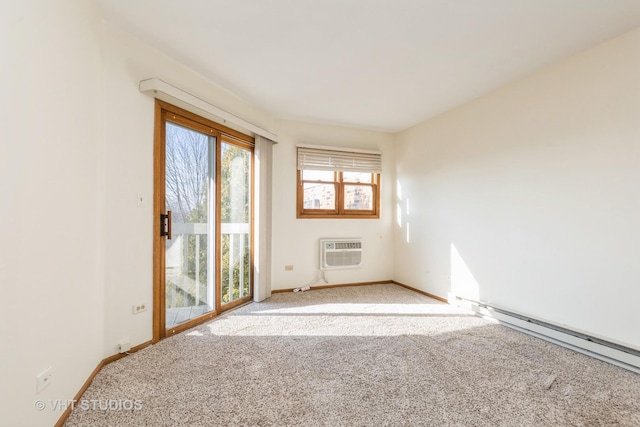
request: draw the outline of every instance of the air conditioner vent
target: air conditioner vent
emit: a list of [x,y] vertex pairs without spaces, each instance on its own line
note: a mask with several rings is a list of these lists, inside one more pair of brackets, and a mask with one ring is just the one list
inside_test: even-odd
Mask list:
[[362,266],[362,243],[360,239],[320,239],[320,270],[358,268]]
[[335,245],[334,243],[335,248],[333,249],[361,249],[362,245],[360,241],[348,241],[346,242],[335,242]]

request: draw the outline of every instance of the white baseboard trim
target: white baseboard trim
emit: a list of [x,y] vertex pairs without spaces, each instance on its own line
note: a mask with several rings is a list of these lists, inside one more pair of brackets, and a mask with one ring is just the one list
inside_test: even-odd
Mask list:
[[640,351],[601,339],[597,338],[548,323],[517,314],[501,308],[497,308],[485,303],[463,299],[459,297],[453,299],[450,295],[449,302],[469,309],[481,316],[495,321],[503,325],[537,337],[623,368],[640,374]]

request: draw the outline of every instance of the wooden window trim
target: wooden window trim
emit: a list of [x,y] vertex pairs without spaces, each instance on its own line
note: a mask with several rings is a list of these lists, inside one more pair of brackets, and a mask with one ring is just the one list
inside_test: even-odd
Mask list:
[[[303,170],[297,170],[297,207],[296,211],[298,219],[379,219],[380,215],[380,191],[381,173],[372,173],[374,183],[366,183],[344,182],[342,178],[342,172],[334,172],[334,179],[333,183],[335,187],[336,201],[336,209],[332,210],[324,209],[304,209],[304,195],[303,186],[304,182],[311,182],[302,180]],[[345,185],[368,186],[372,188],[373,200],[373,210],[352,210],[344,209],[344,189]],[[332,183],[328,181],[322,181],[328,184]]]

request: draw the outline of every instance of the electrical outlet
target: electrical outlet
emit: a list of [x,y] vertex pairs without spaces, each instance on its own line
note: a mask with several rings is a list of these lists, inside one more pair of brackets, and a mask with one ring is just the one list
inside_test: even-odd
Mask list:
[[139,304],[134,304],[132,307],[132,313],[134,314],[138,314],[143,312],[147,310],[147,305],[143,303]]
[[36,392],[39,393],[46,387],[51,383],[52,377],[52,368],[50,367],[36,376]]
[[284,267],[285,271],[290,271],[294,270],[294,266],[292,265],[285,265]]
[[130,341],[129,341],[124,340],[119,343],[119,353],[124,353],[128,352],[131,348],[132,347]]

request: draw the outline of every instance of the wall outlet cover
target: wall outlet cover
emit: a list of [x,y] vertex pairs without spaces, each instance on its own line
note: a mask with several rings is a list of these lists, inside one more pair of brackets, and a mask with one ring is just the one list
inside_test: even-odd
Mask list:
[[36,376],[36,392],[39,393],[51,383],[52,377],[52,367],[48,367],[48,368]]

